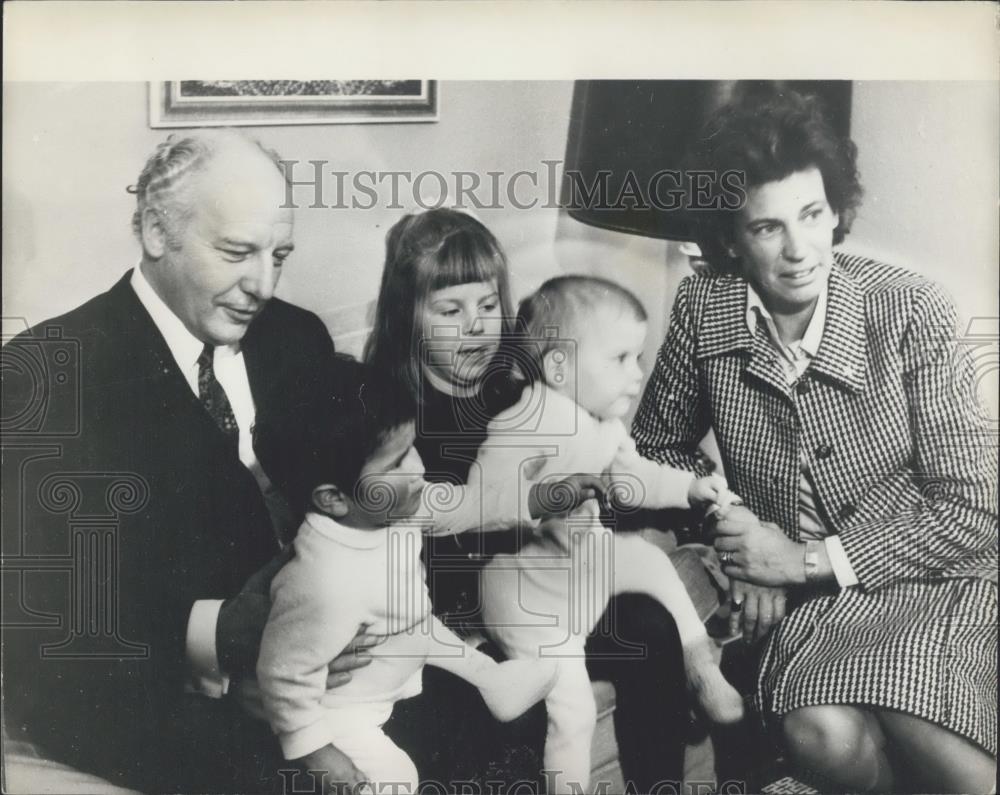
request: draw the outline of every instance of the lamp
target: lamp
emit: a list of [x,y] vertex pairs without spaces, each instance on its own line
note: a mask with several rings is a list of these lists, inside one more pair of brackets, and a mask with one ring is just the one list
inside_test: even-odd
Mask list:
[[684,241],[692,239],[682,208],[662,209],[671,204],[668,194],[682,187],[667,174],[655,181],[654,176],[665,171],[680,173],[686,152],[710,114],[728,101],[790,90],[817,96],[826,108],[831,123],[841,136],[849,134],[852,86],[851,81],[811,81],[593,80],[575,82],[562,188],[562,205],[573,219],[589,225],[647,237]]

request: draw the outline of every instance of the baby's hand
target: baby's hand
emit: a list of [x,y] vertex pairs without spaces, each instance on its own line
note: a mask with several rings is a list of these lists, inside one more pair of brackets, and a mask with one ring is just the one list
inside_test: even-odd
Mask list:
[[704,529],[707,533],[706,540],[710,541],[714,538],[718,523],[724,520],[734,522],[757,523],[757,518],[741,501],[738,496],[727,490],[718,503],[711,504],[706,511]]
[[716,505],[712,506],[709,511],[716,520],[728,519],[736,521],[757,522],[758,520],[755,514],[743,504],[739,497],[731,492],[728,492],[726,496]]
[[720,475],[714,474],[694,479],[689,487],[688,498],[689,502],[693,507],[711,503],[710,511],[715,512],[726,508],[735,501],[739,503],[739,498],[729,490],[725,478]]

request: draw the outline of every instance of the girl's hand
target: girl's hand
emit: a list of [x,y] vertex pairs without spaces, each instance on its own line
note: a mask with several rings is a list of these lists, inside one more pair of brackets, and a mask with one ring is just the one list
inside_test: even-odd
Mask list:
[[597,475],[578,473],[558,480],[548,480],[532,484],[529,493],[528,504],[531,517],[537,519],[552,516],[565,515],[587,500],[604,497],[607,485],[601,477]]

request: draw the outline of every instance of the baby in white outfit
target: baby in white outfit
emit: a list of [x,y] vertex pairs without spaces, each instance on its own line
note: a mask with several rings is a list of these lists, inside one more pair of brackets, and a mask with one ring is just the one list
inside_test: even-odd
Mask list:
[[[522,303],[518,318],[520,337],[515,347],[519,366],[529,382],[519,402],[493,420],[469,481],[520,483],[519,473],[534,481],[580,473],[630,472],[640,474],[615,495],[618,507],[666,508],[729,503],[735,499],[720,476],[701,478],[639,457],[621,419],[639,393],[642,375],[638,362],[646,337],[646,313],[634,295],[614,283],[589,277],[568,276],[550,280]],[[708,718],[719,723],[737,722],[743,715],[742,699],[720,673],[705,628],[667,554],[635,533],[616,533],[600,523],[598,500],[589,500],[563,517],[546,520],[516,555],[496,555],[482,572],[483,619],[488,631],[510,658],[559,660],[558,680],[546,699],[549,720],[544,759],[552,793],[588,791],[591,742],[597,714],[585,663],[584,644],[615,593],[640,592],[656,598],[670,611],[678,626],[689,683]]]

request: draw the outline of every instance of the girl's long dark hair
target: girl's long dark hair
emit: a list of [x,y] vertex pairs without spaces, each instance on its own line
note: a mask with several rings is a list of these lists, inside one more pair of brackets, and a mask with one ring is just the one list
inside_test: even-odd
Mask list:
[[421,318],[429,296],[433,291],[470,282],[495,282],[504,319],[504,336],[508,333],[513,314],[506,257],[493,234],[480,222],[466,213],[442,208],[405,216],[390,229],[386,241],[386,257],[372,331],[365,349],[365,360],[391,388],[397,390],[399,399],[409,399],[415,408],[421,401],[423,376],[421,343],[423,334]]

